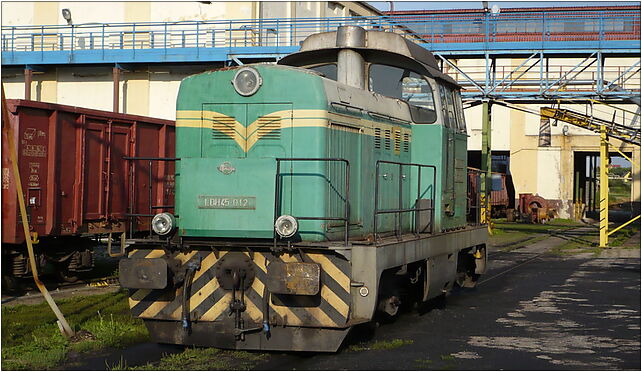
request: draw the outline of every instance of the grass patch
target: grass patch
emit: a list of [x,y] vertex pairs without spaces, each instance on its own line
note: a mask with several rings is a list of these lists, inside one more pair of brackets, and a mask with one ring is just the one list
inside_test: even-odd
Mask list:
[[433,361],[429,359],[417,359],[413,361],[418,365],[418,369],[429,369],[432,367]]
[[508,251],[540,241],[553,234],[584,226],[584,225],[569,219],[555,219],[545,224],[530,224],[514,222],[508,222],[504,219],[496,219],[494,225],[493,234],[490,238],[490,244],[501,249],[503,251]]
[[[587,246],[586,241],[580,241],[570,240],[557,246],[550,250],[550,254],[561,256],[568,256],[578,254],[588,253],[592,253],[594,257],[599,256],[601,250],[596,243],[592,243],[592,244]],[[595,246],[591,245],[595,244]]]
[[[641,222],[637,221],[632,223],[621,229],[609,237],[610,241],[609,245],[615,247],[621,246],[635,234],[640,231],[640,223]],[[639,248],[639,241],[631,248]],[[613,230],[618,226],[614,226],[609,229]]]
[[2,316],[2,334],[1,338],[2,352],[2,369],[50,369],[61,363],[69,351],[85,353],[108,347],[120,348],[131,344],[148,340],[149,335],[141,319],[132,318],[128,304],[126,290],[94,296],[78,296],[56,301],[72,328],[77,332],[83,330],[91,333],[82,332],[87,336],[76,342],[72,342],[64,338],[59,332],[55,316],[46,303],[35,305],[2,306]]
[[[579,236],[563,236],[568,239],[568,241],[552,249],[550,253],[561,256],[565,256],[584,253],[592,253],[594,257],[598,257],[603,249],[599,247],[599,231],[592,231]],[[628,239],[640,230],[640,226],[636,224],[630,224],[609,237],[609,248],[628,248],[635,249],[639,248],[639,243],[632,246],[622,246]],[[610,229],[613,230],[616,226],[611,226]]]
[[413,340],[403,339],[394,339],[390,340],[381,340],[370,344],[366,343],[361,343],[349,346],[348,350],[353,351],[381,350],[386,350],[395,349],[405,345],[413,344],[414,342]]
[[159,362],[153,363],[148,363],[140,366],[128,367],[125,362],[121,360],[118,364],[111,366],[110,370],[247,370],[251,369],[260,361],[266,359],[266,354],[241,351],[232,351],[222,350],[215,348],[187,348],[181,353],[164,355]]

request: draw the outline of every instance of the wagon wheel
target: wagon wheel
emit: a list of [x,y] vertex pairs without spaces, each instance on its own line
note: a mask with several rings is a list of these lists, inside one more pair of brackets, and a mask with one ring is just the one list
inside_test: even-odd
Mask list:
[[2,278],[2,289],[12,293],[18,292],[21,288],[22,287],[20,281],[17,277],[10,275],[3,275]]
[[71,283],[77,282],[79,279],[79,274],[76,272],[71,271],[67,268],[69,267],[63,263],[63,265],[57,265],[56,275],[59,280],[64,282]]

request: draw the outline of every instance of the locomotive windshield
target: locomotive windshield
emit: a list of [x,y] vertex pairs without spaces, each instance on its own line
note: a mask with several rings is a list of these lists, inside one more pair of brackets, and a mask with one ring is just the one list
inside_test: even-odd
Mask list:
[[308,69],[313,70],[320,73],[325,77],[332,80],[336,81],[337,79],[337,65],[333,63],[329,63],[331,64],[325,64],[309,67],[307,67]]

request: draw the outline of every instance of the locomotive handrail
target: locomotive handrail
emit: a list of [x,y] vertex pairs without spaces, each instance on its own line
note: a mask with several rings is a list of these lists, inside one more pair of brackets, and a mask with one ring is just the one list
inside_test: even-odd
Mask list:
[[[375,187],[375,201],[373,231],[373,236],[376,242],[377,236],[377,229],[378,215],[396,213],[395,230],[395,236],[399,237],[401,228],[401,213],[415,212],[415,235],[420,236],[418,219],[420,211],[431,211],[430,226],[430,233],[433,233],[435,212],[435,198],[436,176],[436,166],[416,163],[406,163],[383,160],[376,160]],[[399,166],[399,186],[398,209],[393,209],[379,210],[379,174],[380,164],[390,164]],[[417,197],[414,208],[402,208],[403,202],[403,191],[402,184],[403,180],[402,173],[403,166],[417,167],[418,172],[417,187]],[[421,198],[421,172],[422,168],[429,168],[433,169],[433,180],[431,194],[431,207],[419,208],[419,201]]]
[[[147,217],[151,218],[155,216],[154,210],[159,209],[173,209],[174,205],[153,205],[153,187],[152,166],[152,162],[157,161],[175,161],[180,160],[179,158],[159,157],[133,157],[123,156],[122,159],[128,161],[148,161],[148,186],[149,208],[149,214],[142,213],[125,213],[125,217]],[[134,209],[134,204],[133,189],[132,191],[132,196],[130,199],[129,211],[132,212]],[[130,180],[133,180],[133,175],[134,171],[133,166],[129,166]],[[130,234],[133,233],[133,219],[130,223]],[[150,225],[149,230],[150,236],[152,232],[151,222]]]
[[[281,162],[289,161],[298,162],[315,162],[341,162],[345,163],[345,181],[344,188],[345,192],[344,203],[344,217],[305,217],[292,216],[298,220],[311,220],[334,221],[344,221],[344,244],[348,246],[349,218],[350,214],[349,195],[349,185],[350,165],[348,160],[341,158],[276,158],[275,194],[275,204],[273,225],[275,223],[280,214],[281,188],[281,180],[282,176],[280,172],[280,166]],[[274,231],[274,249],[277,245],[277,235]]]

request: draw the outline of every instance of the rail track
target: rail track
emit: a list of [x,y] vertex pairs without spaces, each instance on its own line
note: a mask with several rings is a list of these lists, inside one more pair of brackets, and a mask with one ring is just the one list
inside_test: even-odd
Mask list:
[[[77,291],[90,288],[96,288],[119,287],[120,285],[117,276],[114,275],[97,278],[93,278],[72,283],[45,283],[48,289],[53,293],[54,297],[59,294]],[[17,303],[23,300],[37,299],[42,297],[35,286],[31,284],[22,288],[19,293],[3,293],[1,303],[3,304]]]

